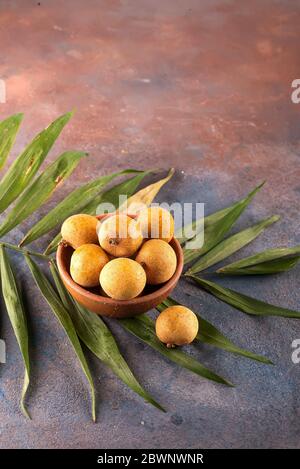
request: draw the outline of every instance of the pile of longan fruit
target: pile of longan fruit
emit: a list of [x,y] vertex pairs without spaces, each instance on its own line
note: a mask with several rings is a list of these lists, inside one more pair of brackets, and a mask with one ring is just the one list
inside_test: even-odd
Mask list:
[[[70,263],[70,274],[74,282],[85,288],[99,287],[99,294],[105,295],[116,300],[130,300],[142,294],[146,285],[155,286],[166,282],[174,275],[177,265],[177,256],[170,243],[174,235],[174,220],[169,211],[157,206],[141,209],[136,219],[124,213],[109,214],[100,221],[96,217],[85,214],[78,214],[71,216],[64,221],[61,230],[63,241],[74,249]],[[161,313],[156,324],[156,332],[161,341],[171,346],[191,342],[195,337],[198,330],[198,320],[192,311],[182,306],[172,306]],[[174,322],[183,321],[181,328],[184,337],[180,337],[180,333],[174,329]],[[194,324],[192,333],[187,333],[190,329],[189,324]],[[169,314],[168,310],[173,311],[168,321]],[[183,313],[178,317],[179,310]]]

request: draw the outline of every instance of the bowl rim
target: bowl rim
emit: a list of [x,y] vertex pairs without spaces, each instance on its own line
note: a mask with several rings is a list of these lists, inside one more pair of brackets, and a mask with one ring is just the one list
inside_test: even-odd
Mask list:
[[[91,292],[77,284],[72,278],[62,259],[63,259],[62,253],[64,249],[72,247],[62,240],[59,244],[56,254],[56,259],[59,272],[62,278],[78,295],[83,296],[92,301],[99,304],[103,303],[114,306],[118,305],[121,306],[129,306],[133,304],[137,305],[142,304],[146,301],[149,302],[154,300],[159,296],[166,294],[173,285],[177,283],[181,275],[183,268],[183,252],[179,242],[174,236],[169,243],[174,245],[173,249],[174,249],[177,259],[177,264],[176,269],[172,277],[159,288],[148,294],[139,296],[129,300],[118,300]],[[104,214],[96,216],[99,221],[114,214]],[[126,214],[134,219],[137,215]]]

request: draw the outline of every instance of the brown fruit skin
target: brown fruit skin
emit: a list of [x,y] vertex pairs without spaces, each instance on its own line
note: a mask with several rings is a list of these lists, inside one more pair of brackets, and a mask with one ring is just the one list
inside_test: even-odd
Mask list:
[[74,251],[71,258],[70,269],[70,273],[73,280],[78,284],[84,287],[93,287],[99,285],[99,277],[100,273],[103,268],[109,261],[109,259],[107,255],[100,246],[93,244],[84,244],[78,248]]
[[90,215],[84,214],[77,214],[67,218],[64,222],[61,228],[61,233],[63,240],[67,242],[71,246],[75,249],[79,247],[84,244],[98,244],[98,239],[96,230],[98,222],[97,218]]
[[100,284],[105,293],[112,298],[118,300],[129,300],[138,296],[143,290],[146,284],[146,274],[142,267],[134,260],[126,258],[116,258],[107,263],[102,270],[100,274]]
[[174,235],[174,220],[171,214],[166,210],[160,207],[150,207],[142,210],[139,214],[137,220],[140,225],[142,233],[145,238],[157,239],[161,239],[169,243]]
[[134,219],[124,214],[118,214],[106,218],[98,227],[98,237],[100,246],[109,254],[115,257],[130,257],[136,252],[142,243],[143,239],[139,225]]
[[136,261],[144,268],[147,278],[147,283],[151,285],[155,285],[163,283],[169,280],[174,275],[177,264],[177,257],[172,247],[165,241],[157,239],[145,241],[136,257]]
[[166,308],[157,318],[155,326],[158,339],[169,347],[177,345],[179,346],[191,343],[197,335],[199,327],[199,323],[196,315],[187,307],[177,305]]

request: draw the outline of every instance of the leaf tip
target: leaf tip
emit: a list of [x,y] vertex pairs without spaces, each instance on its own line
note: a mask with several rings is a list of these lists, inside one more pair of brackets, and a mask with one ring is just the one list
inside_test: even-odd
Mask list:
[[17,113],[16,112],[15,117],[18,123],[22,123],[21,122],[24,116],[24,113],[20,112],[22,113]]
[[23,401],[23,399],[20,403],[21,410],[23,415],[30,420],[32,420],[32,418],[27,409]]

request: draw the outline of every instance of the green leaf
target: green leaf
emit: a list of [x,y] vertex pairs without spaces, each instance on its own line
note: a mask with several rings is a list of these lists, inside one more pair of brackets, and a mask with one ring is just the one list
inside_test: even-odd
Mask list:
[[224,275],[249,275],[272,274],[284,272],[294,267],[300,259],[300,245],[293,248],[275,248],[264,251],[227,265],[217,270],[217,273]]
[[278,221],[280,217],[275,215],[263,220],[255,225],[236,234],[224,240],[212,249],[203,257],[197,262],[187,271],[186,275],[193,274],[200,272],[230,256],[231,255],[248,244],[252,241],[263,232],[265,228]]
[[14,161],[4,176],[0,183],[0,213],[4,211],[22,192],[27,186],[34,176],[43,162],[52,146],[64,127],[70,119],[73,113],[67,113],[56,120],[48,127],[35,137],[34,139]]
[[0,122],[0,170],[4,166],[5,162],[13,145],[24,114],[15,114]]
[[[89,204],[82,209],[82,213],[93,215],[99,214],[97,209],[99,205],[104,203],[111,204],[114,208],[118,208],[119,204],[119,195],[125,195],[129,197],[134,193],[137,188],[139,184],[150,171],[144,171],[129,179],[96,196]],[[50,254],[56,250],[58,245],[62,238],[60,233],[60,231],[50,243],[46,249],[45,254]]]
[[66,309],[50,283],[46,277],[30,257],[28,254],[25,254],[25,258],[34,279],[39,289],[55,315],[57,319],[63,328],[69,340],[80,363],[82,369],[89,383],[91,392],[92,404],[92,415],[93,421],[96,421],[96,413],[95,392],[93,380],[76,332],[75,328],[67,310]]
[[30,367],[28,339],[28,331],[26,318],[22,299],[18,289],[14,274],[10,265],[9,259],[5,251],[4,247],[0,244],[0,260],[1,272],[2,292],[9,318],[11,323],[23,358],[25,369],[24,381],[21,395],[20,406],[23,413],[26,417],[31,418],[25,406],[25,399],[30,380]]
[[128,331],[144,342],[148,345],[180,366],[189,370],[199,375],[200,376],[213,381],[230,386],[234,386],[230,382],[205,367],[199,362],[187,354],[177,348],[170,349],[160,342],[156,336],[154,323],[147,315],[142,315],[131,319],[121,319],[120,322],[123,327]]
[[[190,249],[186,246],[183,250],[184,254],[184,263],[186,264],[203,255],[218,244],[224,237],[252,200],[256,194],[264,184],[263,182],[252,191],[243,199],[239,201],[227,209],[212,214],[204,219],[204,241],[204,245],[198,249]],[[200,242],[202,239],[203,233],[199,233],[194,239],[198,237]]]
[[201,288],[210,293],[222,301],[245,313],[258,316],[276,316],[290,318],[300,318],[300,312],[280,307],[264,302],[230,289],[222,287],[217,284],[199,277],[192,275],[188,277],[193,279]]
[[193,239],[197,234],[201,235],[202,227],[202,220],[204,220],[204,230],[208,229],[208,227],[213,226],[217,222],[224,218],[232,209],[236,205],[241,202],[239,201],[233,205],[220,210],[197,220],[195,220],[189,223],[182,228],[179,228],[175,233],[175,237],[177,238],[181,245],[185,244],[189,240]]
[[116,342],[112,334],[102,319],[73,300],[62,283],[53,260],[50,264],[50,269],[56,286],[62,301],[65,307],[68,311],[71,317],[77,332],[83,343],[103,362],[130,388],[144,399],[159,409],[165,411],[141,386],[134,376],[119,350]]
[[[237,346],[228,338],[223,334],[212,324],[206,320],[201,317],[198,313],[194,313],[197,315],[199,323],[199,331],[197,335],[196,340],[219,348],[231,353],[239,355],[262,363],[269,364],[273,364],[269,359],[263,356],[255,354],[251,352],[241,348]],[[158,305],[156,309],[160,312],[166,308],[172,306],[181,304],[170,298],[169,298]]]
[[62,224],[66,218],[75,213],[80,213],[83,208],[94,199],[94,198],[103,188],[107,184],[116,177],[127,173],[136,172],[136,170],[124,170],[119,172],[110,174],[93,180],[81,186],[73,191],[37,223],[33,226],[21,241],[20,246],[29,244],[30,243],[47,233],[58,225]]
[[64,181],[73,171],[77,166],[81,158],[87,155],[83,152],[73,151],[69,151],[64,153],[45,169],[45,170],[24,192],[21,198],[17,200],[16,204],[7,216],[0,227],[0,236],[3,236],[34,212],[50,197],[58,185]]
[[90,204],[83,209],[88,213],[98,215],[104,212],[99,210],[99,205],[104,203],[107,204],[111,204],[112,211],[118,210],[119,206],[119,196],[125,196],[129,198],[134,194],[137,188],[142,181],[152,171],[144,171],[129,179],[121,183],[102,193]]
[[119,208],[120,212],[124,211],[132,214],[136,214],[143,208],[150,205],[162,187],[171,179],[174,174],[175,170],[171,168],[168,175],[164,178],[143,188],[139,191],[133,195],[123,204]]

